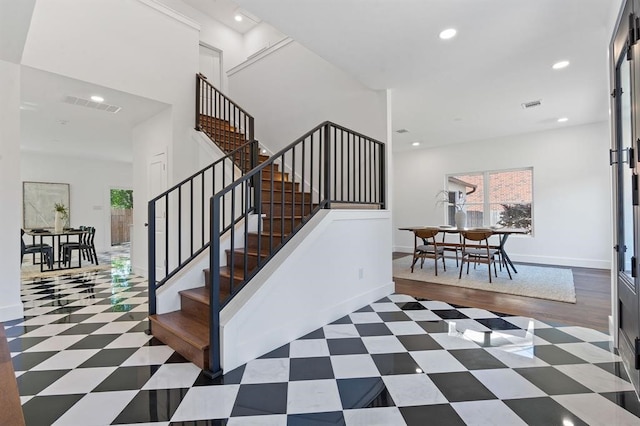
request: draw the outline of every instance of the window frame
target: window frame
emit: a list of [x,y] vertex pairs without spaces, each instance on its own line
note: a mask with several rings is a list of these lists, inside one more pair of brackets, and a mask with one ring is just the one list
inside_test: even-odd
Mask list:
[[[535,229],[534,208],[535,197],[534,178],[534,166],[521,167],[502,169],[493,169],[467,172],[449,173],[445,175],[445,187],[448,192],[450,190],[449,185],[450,178],[461,180],[461,176],[478,175],[482,175],[483,207],[483,226],[491,226],[491,223],[487,224],[487,220],[490,216],[491,209],[490,190],[490,174],[524,171],[530,171],[531,175],[531,231],[527,234],[515,235],[519,237],[533,237]],[[447,222],[449,213],[447,208],[444,209],[445,222]]]

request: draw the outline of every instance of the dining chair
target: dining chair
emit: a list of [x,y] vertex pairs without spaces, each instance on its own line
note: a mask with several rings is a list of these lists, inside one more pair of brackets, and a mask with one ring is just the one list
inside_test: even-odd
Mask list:
[[435,236],[440,232],[438,228],[426,228],[422,229],[418,229],[414,231],[414,250],[411,270],[412,274],[416,263],[420,258],[421,262],[421,270],[423,266],[425,257],[434,259],[435,273],[436,277],[438,274],[438,259],[442,258],[443,268],[446,272],[446,266],[444,252],[444,248],[438,245],[436,241]]
[[457,268],[459,265],[459,253],[462,254],[462,238],[458,233],[458,244],[447,244],[446,239],[447,233],[443,231],[442,235],[442,239],[441,243],[445,252],[455,252],[456,266]]
[[74,250],[78,250],[79,262],[79,266],[81,266],[81,258],[89,260],[92,263],[99,265],[94,242],[95,234],[95,227],[86,227],[81,239],[79,243],[65,245],[63,249],[63,260],[65,265],[69,264],[70,266],[72,255]]
[[[497,278],[497,270],[496,263],[501,263],[499,248],[492,247],[489,243],[489,239],[493,234],[493,230],[483,229],[477,229],[475,230],[465,230],[460,232],[462,237],[462,257],[460,266],[459,279],[461,279],[465,261],[467,265],[467,275],[469,272],[469,264],[474,262],[474,266],[480,263],[488,265],[489,282],[492,283],[491,270],[491,266],[493,263],[494,273]],[[510,271],[506,267],[510,279],[512,279]]]
[[41,257],[40,261],[46,263],[50,270],[53,268],[53,247],[47,244],[34,244],[26,245],[23,239],[25,233],[23,229],[21,229],[21,235],[20,239],[21,245],[21,265],[25,254],[32,254],[39,253]]
[[[69,237],[67,236],[67,242],[60,242],[58,249],[62,256],[63,262],[64,260],[66,264],[65,255],[65,249],[73,247],[77,247],[84,242],[85,237],[87,233],[87,227],[83,226],[78,226],[78,230],[83,232],[77,235],[77,241],[68,241]],[[84,256],[83,259],[87,259]]]

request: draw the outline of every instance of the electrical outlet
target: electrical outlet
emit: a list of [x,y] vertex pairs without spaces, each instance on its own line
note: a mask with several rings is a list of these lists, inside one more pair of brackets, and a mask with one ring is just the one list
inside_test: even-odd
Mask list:
[[359,279],[363,279],[364,275],[364,268],[359,268]]

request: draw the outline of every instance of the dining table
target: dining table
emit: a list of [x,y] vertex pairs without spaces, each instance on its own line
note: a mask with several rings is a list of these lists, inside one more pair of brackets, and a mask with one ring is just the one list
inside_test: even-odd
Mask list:
[[[76,266],[72,267],[70,261],[68,266],[63,263],[63,254],[60,249],[62,243],[81,242],[82,236],[86,231],[81,229],[76,229],[68,228],[58,232],[52,229],[35,229],[27,230],[24,232],[32,237],[33,244],[42,244],[49,243],[44,238],[50,238],[51,245],[53,249],[54,257],[54,266],[57,262],[57,269],[70,269],[82,267],[80,263]],[[44,270],[44,262],[40,262],[40,267],[42,273]],[[75,241],[69,239],[71,238],[75,239]]]
[[[498,243],[495,247],[499,250],[502,257],[511,267],[514,272],[517,273],[515,266],[509,257],[505,248],[506,243],[510,235],[525,235],[531,232],[529,229],[522,228],[500,227],[495,226],[489,227],[478,227],[458,228],[454,226],[442,225],[437,225],[431,226],[422,225],[418,226],[410,226],[397,228],[401,230],[414,232],[416,230],[428,228],[437,228],[441,232],[447,234],[460,234],[461,231],[468,230],[490,230],[495,235],[499,237]],[[460,246],[460,244],[458,243],[443,242],[443,246]]]

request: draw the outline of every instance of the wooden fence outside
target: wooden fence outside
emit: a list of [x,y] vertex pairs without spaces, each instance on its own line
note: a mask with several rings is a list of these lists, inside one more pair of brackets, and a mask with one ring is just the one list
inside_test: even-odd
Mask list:
[[131,241],[130,236],[130,226],[133,222],[133,209],[117,209],[111,208],[111,245],[121,244],[122,243]]

